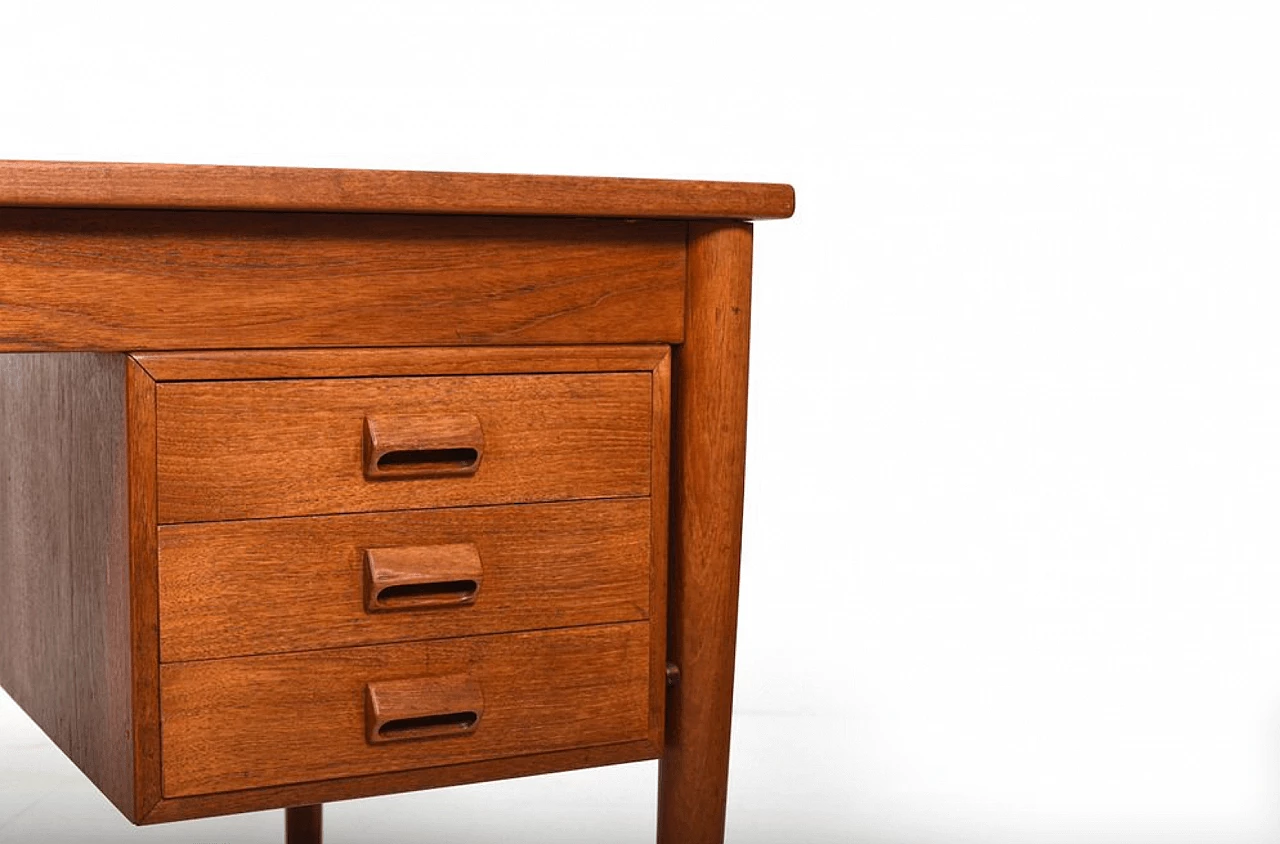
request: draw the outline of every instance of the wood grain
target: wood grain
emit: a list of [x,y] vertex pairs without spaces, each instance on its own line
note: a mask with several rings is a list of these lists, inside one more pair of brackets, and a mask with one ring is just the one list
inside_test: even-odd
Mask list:
[[156,381],[213,380],[254,380],[315,378],[594,372],[625,371],[651,371],[670,353],[666,345],[634,345],[626,346],[445,347],[425,348],[259,350],[140,353],[132,356]]
[[[648,623],[629,624],[163,665],[161,671],[165,796],[174,797],[307,782],[645,739],[648,732],[649,662]],[[484,691],[484,718],[473,732],[449,738],[370,745],[366,740],[365,691],[370,682],[445,676],[465,673]]]
[[685,226],[676,222],[294,214],[0,209],[0,351],[84,350],[115,351],[296,347],[671,342],[682,338]]
[[433,410],[429,412],[392,413],[385,415],[370,414],[365,416],[363,443],[364,475],[367,480],[394,480],[470,476],[475,475],[484,456],[484,437],[479,418],[472,413],[446,414]]
[[13,161],[0,162],[0,206],[51,206],[82,208],[151,208],[282,211],[373,212],[562,216],[756,219],[790,217],[794,210],[794,192],[789,185],[748,183],[493,174],[156,164]]
[[148,824],[279,808],[313,802],[326,802],[481,782],[654,759],[660,754],[658,748],[647,740],[643,740],[476,762],[300,784],[163,800],[140,822]]
[[0,355],[0,682],[19,705],[120,810],[131,818],[140,816],[134,792],[134,748],[130,736],[134,704],[130,602],[129,500],[124,357],[78,353],[74,355]]
[[[651,464],[651,376],[647,373],[591,374],[173,383],[158,384],[158,457],[160,522],[167,523],[467,505],[649,495]],[[415,415],[420,413],[473,414],[480,419],[485,440],[484,458],[476,474],[466,477],[368,481],[362,472],[365,416]]]
[[433,543],[427,544],[401,544],[388,547],[364,547],[363,552],[364,608],[367,613],[388,612],[402,612],[473,605],[484,583],[484,570],[478,547],[474,542]]
[[752,231],[748,224],[691,224],[686,342],[677,350],[673,434],[673,554],[669,601],[670,610],[669,651],[680,672],[680,681],[668,698],[666,743],[659,778],[659,844],[721,844],[724,837],[735,653],[745,460]]
[[303,806],[287,808],[285,816],[285,844],[322,844],[323,832],[323,805],[316,804]]
[[129,559],[128,580],[132,666],[132,742],[135,761],[134,778],[137,812],[129,817],[136,822],[162,800],[162,774],[159,689],[159,604],[158,589],[156,427],[156,384],[136,362],[128,361],[125,370],[126,405],[128,430],[128,507]]
[[[452,509],[163,526],[159,531],[161,648],[166,662],[639,620],[649,617],[651,571],[650,506],[647,498]],[[473,543],[483,567],[483,582],[472,604],[415,611],[368,613],[365,608],[363,552],[365,548]]]
[[389,681],[379,680],[366,683],[366,740],[371,744],[457,737],[478,730],[484,720],[484,693],[477,679],[466,673]]
[[671,411],[671,355],[669,350],[654,368],[652,381],[653,397],[653,432],[650,530],[654,561],[650,595],[653,643],[651,664],[650,719],[651,739],[659,746],[663,744],[665,729],[666,693],[668,581],[669,555]]

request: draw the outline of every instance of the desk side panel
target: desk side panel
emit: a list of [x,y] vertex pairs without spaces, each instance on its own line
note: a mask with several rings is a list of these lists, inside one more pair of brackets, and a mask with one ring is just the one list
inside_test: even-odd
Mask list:
[[128,486],[124,356],[103,354],[0,354],[0,684],[77,766],[131,819],[135,814],[131,731],[132,695],[129,581]]

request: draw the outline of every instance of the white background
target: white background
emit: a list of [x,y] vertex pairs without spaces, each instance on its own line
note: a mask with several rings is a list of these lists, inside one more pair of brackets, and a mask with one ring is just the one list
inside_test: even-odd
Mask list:
[[[64,3],[29,0],[0,5],[0,157],[462,170],[791,181],[799,194],[795,219],[758,224],[748,488],[736,725],[728,826],[730,842],[1246,844],[1280,841],[1280,353],[1277,233],[1280,222],[1280,65],[1274,4],[1217,2],[515,3]],[[652,835],[656,766],[647,764],[335,805],[328,815],[331,842],[648,842]],[[0,842],[280,842],[279,813],[133,830],[7,700],[0,695]]]

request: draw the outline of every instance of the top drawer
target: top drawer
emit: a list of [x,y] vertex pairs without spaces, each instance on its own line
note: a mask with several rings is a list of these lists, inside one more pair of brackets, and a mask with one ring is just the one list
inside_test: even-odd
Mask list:
[[171,523],[470,505],[649,495],[652,453],[653,375],[647,372],[589,373],[160,383],[156,389],[158,502],[160,523]]

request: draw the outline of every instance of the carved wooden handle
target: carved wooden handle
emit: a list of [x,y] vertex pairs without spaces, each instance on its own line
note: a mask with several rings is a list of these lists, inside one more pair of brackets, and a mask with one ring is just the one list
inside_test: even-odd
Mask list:
[[428,416],[366,417],[364,428],[364,473],[367,480],[381,480],[470,476],[478,470],[483,451],[484,441],[480,420],[471,414]]
[[366,721],[368,742],[375,744],[399,741],[467,735],[476,731],[483,714],[483,696],[479,685],[467,675],[459,674],[440,677],[369,683],[366,688]]
[[475,601],[483,579],[482,565],[477,548],[471,543],[431,546],[378,548],[365,549],[365,605],[368,612],[429,608],[465,605]]

